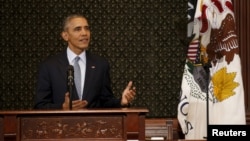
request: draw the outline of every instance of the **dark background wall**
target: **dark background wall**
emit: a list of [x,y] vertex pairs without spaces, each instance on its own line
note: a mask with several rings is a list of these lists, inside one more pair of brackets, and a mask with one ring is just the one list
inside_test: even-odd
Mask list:
[[31,109],[33,105],[33,99],[35,92],[37,69],[39,63],[48,56],[53,55],[65,49],[66,45],[60,37],[60,27],[62,19],[67,15],[73,13],[80,13],[86,15],[91,26],[92,38],[90,50],[95,53],[105,57],[110,61],[111,67],[111,74],[113,90],[118,98],[129,80],[133,80],[137,90],[137,95],[135,101],[133,101],[132,106],[139,107],[147,107],[150,112],[147,117],[176,117],[178,100],[185,56],[185,45],[180,40],[181,36],[186,34],[186,21],[187,0],[81,0],[0,0],[0,26],[1,30],[0,35],[0,62],[1,66],[0,71],[0,110],[25,109]]

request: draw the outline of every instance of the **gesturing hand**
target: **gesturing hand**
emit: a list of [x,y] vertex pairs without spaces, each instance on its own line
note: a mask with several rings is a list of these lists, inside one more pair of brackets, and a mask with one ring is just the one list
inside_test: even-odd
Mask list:
[[128,85],[127,85],[122,94],[122,98],[121,103],[122,106],[127,106],[133,99],[134,101],[134,98],[136,94],[136,89],[137,88],[133,87],[133,82],[131,81],[129,81]]

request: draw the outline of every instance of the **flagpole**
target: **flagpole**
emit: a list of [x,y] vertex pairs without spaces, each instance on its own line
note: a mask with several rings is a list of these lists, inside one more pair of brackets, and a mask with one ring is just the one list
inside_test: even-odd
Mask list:
[[209,70],[211,67],[211,65],[209,61],[208,63],[204,65],[204,68],[207,74],[207,83],[206,98],[206,104],[207,116],[206,114],[207,118],[207,136],[205,137],[204,138],[204,139],[208,139],[208,131],[209,119],[209,89],[210,75],[210,70]]

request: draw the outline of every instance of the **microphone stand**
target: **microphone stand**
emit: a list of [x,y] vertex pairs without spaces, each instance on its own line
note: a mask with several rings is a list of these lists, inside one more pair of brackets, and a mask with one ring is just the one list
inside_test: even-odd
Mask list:
[[69,97],[70,101],[69,102],[69,109],[72,110],[72,104],[73,96],[73,92],[74,78],[74,69],[72,65],[70,65],[68,69],[67,76],[68,74],[68,82],[67,86],[68,84]]

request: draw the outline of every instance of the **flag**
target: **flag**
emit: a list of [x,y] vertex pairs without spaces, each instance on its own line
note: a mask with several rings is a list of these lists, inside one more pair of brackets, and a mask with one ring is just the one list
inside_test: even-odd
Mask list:
[[180,96],[180,101],[178,105],[178,120],[183,133],[185,134],[185,139],[205,139],[207,135],[207,105],[206,98],[208,94],[208,73],[206,69],[203,65],[203,61],[201,59],[204,53],[204,48],[202,47],[200,42],[201,38],[199,28],[200,30],[199,19],[195,15],[196,11],[199,10],[199,0],[188,0],[188,21],[189,19],[188,28],[188,38],[192,37],[187,49],[187,53],[182,80]]
[[245,114],[244,93],[243,82],[242,77],[241,66],[241,62],[239,54],[239,48],[238,37],[236,32],[236,28],[235,19],[233,11],[233,5],[231,0],[205,0],[202,6],[201,15],[201,21],[203,26],[200,31],[203,36],[202,44],[206,46],[206,50],[208,59],[211,63],[210,74],[211,79],[209,85],[209,124],[246,124]]
[[[207,136],[206,134],[207,124],[246,124],[245,115],[244,92],[241,70],[241,63],[239,53],[239,46],[236,32],[235,19],[233,11],[233,6],[231,0],[197,0],[193,22],[192,32],[195,36],[188,46],[187,58],[183,74],[181,89],[180,101],[178,105],[178,120],[186,139],[203,139]],[[191,48],[194,44],[198,44],[198,48],[196,52]],[[189,0],[189,5],[194,1]]]

